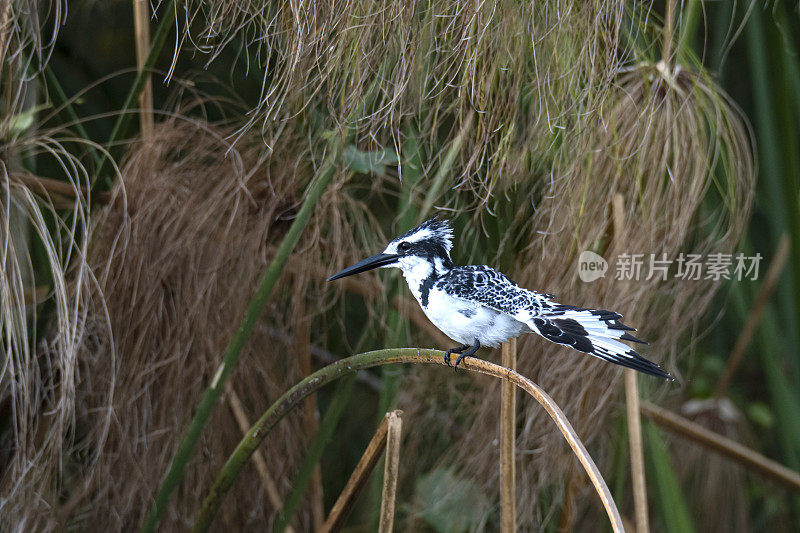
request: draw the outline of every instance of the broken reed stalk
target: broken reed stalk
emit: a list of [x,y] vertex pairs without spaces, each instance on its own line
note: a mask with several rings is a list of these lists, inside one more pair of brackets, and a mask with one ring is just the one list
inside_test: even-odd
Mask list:
[[733,460],[752,471],[778,482],[796,493],[800,493],[800,473],[766,457],[729,438],[712,431],[679,415],[657,406],[648,402],[643,402],[641,406],[641,412],[656,424],[682,437],[692,441]]
[[[624,373],[626,404],[626,413],[628,430],[634,503],[634,510],[637,533],[649,533],[648,509],[641,422],[639,412],[639,396],[636,370],[625,368]],[[612,200],[615,248],[618,252],[620,247],[625,241],[624,235],[625,227],[624,199],[621,193],[615,193]]]
[[[624,369],[624,377],[626,401],[626,414],[628,430],[634,503],[634,512],[637,532],[645,533],[649,531],[647,498],[641,423],[639,415],[639,395],[636,371],[631,369]],[[625,241],[624,235],[625,227],[624,200],[622,194],[616,193],[613,198],[613,209],[614,238],[618,247]]]
[[383,483],[379,524],[379,533],[391,533],[393,529],[396,503],[396,496],[399,473],[399,461],[401,441],[402,424],[401,411],[392,411],[388,416],[386,446],[386,452]]
[[[281,510],[283,506],[283,501],[280,496],[276,483],[270,474],[265,460],[261,452],[257,450],[252,457],[255,464],[256,470],[264,486],[264,489],[270,504],[276,512]],[[247,417],[240,399],[228,382],[226,385],[226,393],[229,405],[236,421],[243,434],[246,434],[249,429],[251,424]],[[286,533],[295,533],[291,526],[287,526]]]
[[[501,386],[500,443],[500,458],[501,486],[500,490],[501,510],[501,533],[514,533],[516,529],[515,452],[516,432],[516,387],[510,381],[502,381]],[[513,338],[502,345],[502,366],[516,372],[517,354],[517,339]]]
[[770,265],[751,309],[746,319],[743,327],[715,389],[714,398],[720,399],[726,396],[732,379],[741,362],[758,325],[762,314],[776,286],[788,258],[791,247],[791,240],[788,233],[784,233],[780,240],[774,257]]
[[649,532],[647,494],[644,466],[643,446],[640,413],[640,402],[636,371],[632,369],[624,369],[626,400],[626,410],[628,425],[631,460],[631,471],[634,493],[634,499],[636,531],[645,533]]
[[224,388],[224,385],[252,331],[289,257],[300,238],[301,233],[309,221],[315,207],[336,172],[340,144],[334,141],[328,158],[309,187],[306,197],[294,220],[261,280],[257,289],[247,308],[246,312],[234,335],[223,354],[221,363],[198,405],[197,410],[178,448],[141,529],[142,532],[154,532],[166,508],[171,494],[182,479],[185,467],[208,420]]
[[146,75],[145,83],[139,96],[141,137],[145,139],[150,137],[154,129],[152,77],[145,70],[145,65],[150,47],[150,14],[149,10],[150,4],[149,0],[133,0],[133,6],[137,67],[140,75]]
[[[337,499],[319,533],[334,533],[340,530],[351,511],[358,497],[368,481],[371,474],[378,462],[386,446],[389,416],[393,413],[387,413],[381,422],[344,488]],[[402,415],[402,411],[394,411],[398,417]]]
[[[443,352],[436,350],[428,350],[409,348],[398,348],[373,351],[352,356],[320,369],[291,388],[272,405],[252,427],[246,436],[242,439],[221,470],[203,502],[192,530],[196,532],[208,531],[225,497],[250,457],[276,424],[305,398],[325,385],[345,375],[380,365],[401,363],[432,364],[445,366]],[[546,411],[560,431],[587,473],[608,515],[614,532],[624,531],[620,515],[606,483],[585,447],[566,417],[550,396],[535,383],[514,371],[486,361],[469,357],[463,360],[460,367],[465,370],[489,375],[512,382],[532,396]]]

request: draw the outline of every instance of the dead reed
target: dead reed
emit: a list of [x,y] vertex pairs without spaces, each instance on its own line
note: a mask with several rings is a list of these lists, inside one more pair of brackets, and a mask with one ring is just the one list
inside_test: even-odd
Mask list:
[[[293,207],[295,191],[289,180],[272,178],[269,164],[262,165],[253,146],[231,150],[222,133],[210,126],[192,122],[170,121],[157,127],[152,136],[133,147],[122,170],[122,178],[114,199],[97,223],[88,257],[98,275],[115,336],[99,338],[85,347],[84,363],[106,379],[83,383],[77,394],[85,410],[85,426],[92,429],[91,416],[101,398],[113,387],[114,422],[96,465],[79,465],[91,473],[74,496],[75,518],[116,529],[141,521],[204,386],[218,365],[217,357],[226,336],[203,334],[212,331],[229,333],[240,316],[255,282],[266,261],[266,248],[286,230],[282,219]],[[234,389],[248,409],[267,399],[263,392],[280,390],[282,381],[299,376],[294,361],[252,359],[252,346],[270,345],[266,324],[257,331],[246,351],[247,370],[236,373]],[[193,464],[205,464],[238,435],[238,427],[228,413],[216,413],[214,436],[203,441],[203,452]],[[196,493],[190,490],[174,503],[168,523],[181,523],[193,505]],[[267,467],[279,479],[299,456],[289,450],[281,461],[269,461]],[[196,468],[186,481],[198,490],[204,483],[204,469]],[[243,527],[259,517],[235,512],[228,518]],[[260,507],[263,493],[257,488],[249,494],[249,506]],[[298,421],[276,440],[286,442]],[[104,355],[113,349],[120,356],[113,362]],[[83,437],[90,443],[98,440],[90,433]]]

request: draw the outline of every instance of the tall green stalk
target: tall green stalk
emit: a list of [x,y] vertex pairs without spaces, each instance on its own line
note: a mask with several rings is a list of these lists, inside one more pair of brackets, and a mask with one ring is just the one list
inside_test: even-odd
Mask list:
[[778,99],[776,93],[782,93],[785,83],[774,62],[784,62],[779,58],[785,54],[782,45],[774,45],[768,40],[763,15],[759,9],[753,9],[751,18],[746,28],[746,41],[751,73],[751,79],[755,108],[754,118],[756,138],[758,144],[761,181],[769,206],[769,218],[773,242],[770,248],[774,249],[782,233],[788,230],[792,241],[792,255],[796,261],[790,261],[789,269],[792,273],[789,290],[777,291],[786,319],[787,332],[792,335],[797,323],[795,318],[800,316],[800,296],[795,294],[800,284],[800,265],[794,263],[800,259],[800,227],[796,227],[798,217],[797,188],[792,186],[796,179],[796,155],[791,151],[797,147],[786,143],[794,137],[791,126],[786,124],[786,119],[791,120],[791,111],[787,108],[776,111],[775,104]]
[[234,336],[223,354],[222,362],[216,372],[213,381],[206,390],[198,406],[197,411],[179,446],[165,478],[155,498],[153,505],[142,526],[142,532],[153,532],[167,506],[170,495],[183,477],[185,467],[205,425],[224,388],[224,385],[253,329],[280,275],[310,218],[316,205],[335,174],[341,144],[333,142],[334,148],[309,188],[307,195],[295,219],[263,277]]
[[657,487],[657,501],[661,510],[661,515],[665,521],[666,530],[671,533],[692,533],[694,529],[688,507],[676,473],[671,463],[669,454],[665,448],[663,436],[660,431],[651,421],[645,424],[645,440],[647,444],[648,454],[654,475],[652,477]]
[[[798,135],[793,123],[793,109],[786,69],[779,68],[796,59],[787,55],[783,42],[783,35],[765,19],[762,10],[753,9],[746,30],[746,44],[752,72],[751,76],[755,106],[755,122],[762,182],[766,188],[773,237],[776,241],[784,230],[791,236],[793,261],[789,261],[789,276],[784,276],[777,294],[780,305],[767,307],[758,328],[759,352],[762,359],[762,368],[773,407],[782,423],[776,427],[780,440],[784,462],[795,470],[800,464],[800,398],[794,385],[798,377],[794,371],[798,354],[796,330],[800,317],[800,263],[800,211],[797,180],[800,165],[797,154]],[[800,500],[794,497],[792,507],[796,520],[800,515]]]

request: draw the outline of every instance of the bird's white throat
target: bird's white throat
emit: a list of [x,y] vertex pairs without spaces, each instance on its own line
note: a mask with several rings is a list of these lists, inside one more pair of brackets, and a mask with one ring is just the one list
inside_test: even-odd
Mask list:
[[440,258],[436,258],[432,261],[426,258],[415,256],[402,257],[398,260],[399,266],[410,289],[417,300],[421,301],[421,288],[423,283],[430,278],[432,274],[437,278],[445,274],[447,270]]

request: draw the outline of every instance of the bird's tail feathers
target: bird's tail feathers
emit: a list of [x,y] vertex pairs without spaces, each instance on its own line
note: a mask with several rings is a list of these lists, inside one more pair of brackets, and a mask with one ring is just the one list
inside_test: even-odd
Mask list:
[[604,360],[648,374],[668,380],[674,380],[672,376],[657,365],[644,358],[620,340],[648,344],[629,333],[636,330],[620,322],[621,315],[612,311],[587,309],[559,304],[538,316],[532,317],[528,324],[532,329],[550,341],[566,345]]

